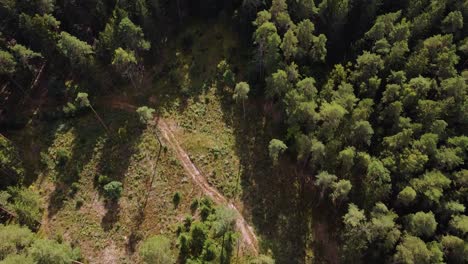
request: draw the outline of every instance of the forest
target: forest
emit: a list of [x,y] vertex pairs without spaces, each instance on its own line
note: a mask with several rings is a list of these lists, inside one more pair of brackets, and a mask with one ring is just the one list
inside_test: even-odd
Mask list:
[[358,263],[419,264],[464,263],[468,261],[468,93],[468,0],[31,0],[0,0],[0,264],[131,263],[166,264],[267,264]]

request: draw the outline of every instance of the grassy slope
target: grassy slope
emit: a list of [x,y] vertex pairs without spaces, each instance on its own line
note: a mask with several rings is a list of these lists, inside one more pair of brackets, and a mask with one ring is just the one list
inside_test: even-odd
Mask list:
[[[37,133],[38,138],[32,140],[35,149],[47,154],[49,166],[35,166],[44,168],[38,171],[38,178],[35,184],[40,191],[47,205],[41,231],[48,236],[63,236],[66,240],[79,245],[87,259],[94,263],[119,263],[132,262],[129,256],[134,239],[162,233],[175,238],[174,231],[175,227],[189,210],[191,198],[200,196],[199,191],[186,176],[170,150],[162,153],[160,161],[157,165],[157,175],[153,184],[142,219],[140,209],[145,199],[146,185],[152,174],[152,164],[156,159],[156,154],[159,149],[154,132],[150,129],[142,130],[135,125],[135,116],[124,112],[119,112],[102,116],[107,121],[112,120],[111,127],[113,131],[125,127],[129,132],[120,139],[109,139],[91,114],[52,126],[49,124],[41,130],[50,132],[45,134]],[[95,177],[100,174],[107,174],[111,179],[123,181],[124,187],[123,195],[118,203],[105,203]],[[55,165],[58,150],[69,152],[71,157],[69,162],[63,166]],[[175,209],[172,203],[172,196],[178,190],[182,196],[181,204]],[[78,192],[74,193],[71,189],[71,183],[77,181]]]

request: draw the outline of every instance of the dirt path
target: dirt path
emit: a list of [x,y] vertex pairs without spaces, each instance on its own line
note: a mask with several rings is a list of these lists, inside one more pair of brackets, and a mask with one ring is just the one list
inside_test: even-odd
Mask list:
[[[242,246],[245,250],[249,250],[256,255],[258,254],[258,241],[253,229],[244,218],[236,206],[225,198],[222,194],[208,183],[206,178],[199,170],[191,160],[185,150],[181,147],[170,126],[163,118],[155,118],[157,126],[162,135],[164,141],[175,153],[175,154],[181,163],[185,171],[200,188],[204,194],[210,197],[215,203],[225,205],[234,210],[237,215],[236,226],[237,230],[241,233],[242,242]],[[135,111],[136,107],[130,103],[120,100],[113,99],[106,101],[111,107],[129,111]]]

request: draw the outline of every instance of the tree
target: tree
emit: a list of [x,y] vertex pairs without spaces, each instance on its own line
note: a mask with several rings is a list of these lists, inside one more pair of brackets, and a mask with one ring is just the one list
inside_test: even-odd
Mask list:
[[119,41],[123,44],[126,49],[132,50],[137,52],[149,50],[151,46],[149,42],[144,39],[144,35],[143,31],[140,27],[135,25],[128,17],[124,17],[118,25],[117,30],[117,34]]
[[426,173],[421,177],[410,180],[411,187],[412,186],[416,192],[421,194],[431,202],[438,203],[443,194],[443,190],[449,186],[451,182],[446,176],[439,171],[435,170]]
[[248,97],[248,94],[250,90],[250,87],[248,83],[244,82],[240,82],[236,84],[236,85],[233,96],[233,99],[237,101],[242,101],[243,110],[244,116],[244,120],[245,118],[245,101]]
[[451,220],[449,224],[450,224],[450,226],[454,231],[462,236],[465,236],[468,232],[468,216],[464,215],[454,215]]
[[365,215],[363,210],[360,210],[354,203],[350,203],[348,207],[348,211],[343,217],[344,228],[343,237],[344,244],[343,247],[343,257],[345,262],[350,263],[357,263],[361,260],[363,255],[368,246],[367,238],[369,233],[367,219]]
[[292,22],[287,9],[288,7],[286,1],[287,0],[273,0],[271,5],[270,10],[271,15],[277,26],[283,33],[290,27],[291,27]]
[[376,91],[370,89],[371,87],[366,84],[367,81],[378,74],[384,67],[384,62],[380,55],[374,54],[367,51],[364,51],[362,55],[359,56],[356,60],[355,70],[352,76],[355,82],[359,84],[364,83],[365,86],[361,85],[361,94],[366,95],[373,96]]
[[7,75],[7,76],[11,75],[15,72],[16,64],[17,64],[12,54],[6,51],[2,50],[0,50],[0,75]]
[[89,66],[92,62],[92,58],[93,50],[91,46],[85,42],[82,41],[66,32],[62,31],[60,35],[57,46],[61,52],[65,57],[69,59],[70,63],[73,68],[77,68],[85,66]]
[[338,178],[336,176],[325,171],[323,171],[314,177],[316,178],[316,179],[314,184],[319,187],[321,191],[320,194],[321,199],[322,199],[324,195],[326,190],[330,189],[336,182]]
[[137,60],[133,51],[127,51],[119,47],[119,48],[115,50],[112,62],[112,64],[123,77],[130,78],[133,83],[133,78],[137,69],[137,64],[138,64]]
[[407,234],[403,236],[403,240],[396,248],[396,252],[394,256],[394,261],[397,263],[403,263],[407,264],[418,263],[429,263],[432,254],[426,245],[420,238],[413,236]]
[[104,194],[108,199],[113,200],[118,200],[121,196],[123,190],[123,186],[121,182],[117,181],[112,181],[103,186]]
[[330,196],[334,204],[340,204],[342,200],[346,200],[349,193],[352,188],[352,185],[350,181],[342,179],[337,182],[332,183],[332,190],[333,190]]
[[11,204],[12,208],[18,216],[18,220],[20,224],[25,225],[32,229],[36,228],[40,225],[40,221],[42,218],[42,207],[41,199],[40,195],[33,190],[29,188],[9,187],[8,192],[11,196]]
[[341,122],[344,116],[348,113],[347,110],[340,105],[335,102],[329,103],[325,102],[321,105],[319,115],[321,120],[323,121],[322,128],[324,130],[324,134],[328,135],[328,137],[332,136],[334,131],[337,129]]
[[[221,252],[220,257],[222,263],[224,259],[223,256],[228,255],[231,241],[230,238],[225,245],[226,241],[225,237],[227,233],[229,238],[231,232],[234,228],[236,222],[237,216],[236,212],[230,208],[226,207],[218,207],[215,212],[215,218],[216,220],[213,224],[213,228],[216,236],[222,236]],[[224,253],[225,249],[228,252]]]
[[339,161],[342,168],[342,171],[346,173],[350,172],[352,168],[354,165],[354,159],[356,155],[356,152],[354,147],[348,147],[343,150],[339,152],[338,157],[338,161]]
[[326,36],[322,34],[318,36],[316,36],[313,34],[315,30],[315,26],[309,19],[305,19],[298,24],[296,28],[296,34],[298,42],[298,50],[297,52],[300,57],[308,56],[312,61],[324,61],[326,54],[326,40],[327,42]]
[[460,264],[465,262],[468,256],[468,251],[466,248],[466,241],[456,236],[450,235],[446,235],[442,237],[441,242],[443,248],[446,256],[447,263],[460,263]]
[[369,240],[371,243],[371,247],[375,247],[379,250],[378,252],[388,253],[393,250],[400,237],[401,233],[398,226],[396,225],[395,221],[398,217],[398,215],[392,211],[387,208],[384,203],[378,202],[374,207],[371,213],[371,217],[369,225]]
[[28,250],[29,253],[37,264],[48,264],[52,263],[63,264],[71,263],[72,261],[80,258],[80,254],[79,250],[72,249],[69,245],[57,243],[57,242],[45,239],[37,239]]
[[280,47],[287,62],[293,59],[294,59],[298,51],[298,46],[297,48],[298,42],[298,38],[297,38],[293,29],[289,29],[285,34],[283,38],[283,40]]
[[259,25],[254,34],[254,44],[256,44],[258,49],[257,55],[257,61],[259,64],[259,71],[261,76],[263,76],[265,71],[268,74],[274,71],[275,67],[276,68],[279,57],[279,47],[281,43],[281,39],[277,32],[276,26],[270,22],[266,22],[260,25]]
[[158,236],[153,236],[145,240],[142,244],[139,249],[139,253],[145,263],[152,264],[158,264],[175,263],[176,259],[171,252],[171,245],[170,240],[166,237],[162,235],[156,235]]
[[364,187],[366,196],[367,203],[374,204],[378,201],[384,200],[390,194],[391,188],[391,180],[390,173],[388,170],[380,160],[373,157],[367,167],[367,174],[366,174]]
[[458,30],[462,29],[463,27],[463,16],[461,12],[459,11],[452,11],[443,19],[442,24],[442,30],[446,33],[454,33]]
[[369,146],[371,142],[371,139],[374,133],[374,131],[372,128],[371,124],[367,121],[357,121],[354,125],[352,129],[352,134],[351,134],[355,142],[359,145],[365,145]]
[[40,50],[42,54],[47,55],[45,57],[52,56],[56,50],[57,41],[60,39],[60,35],[58,34],[61,23],[53,16],[49,14],[40,15],[36,13],[33,17],[23,13],[19,17],[19,27],[23,30],[22,35],[28,40],[28,44],[35,50]]
[[155,111],[155,109],[147,107],[148,106],[142,106],[137,109],[137,115],[138,113],[140,123],[146,126],[147,125],[153,120],[153,115]]
[[85,93],[79,92],[76,97],[75,101],[80,108],[90,108],[93,112],[98,120],[105,130],[108,135],[110,131],[108,128],[105,124],[104,122],[95,110],[89,100],[88,95],[89,94]]
[[272,139],[269,144],[269,148],[268,146],[270,158],[272,159],[274,165],[275,164],[276,164],[278,160],[280,154],[282,154],[287,148],[287,146],[280,140],[276,139]]
[[418,212],[414,214],[409,215],[408,218],[408,224],[407,229],[412,235],[426,237],[431,237],[435,232],[437,227],[437,223],[434,215],[431,210],[427,213],[423,212]]
[[278,97],[280,97],[286,93],[291,89],[291,85],[289,82],[287,74],[284,70],[278,70],[278,71],[272,74],[267,80],[267,88],[266,95],[271,98]]
[[197,221],[192,224],[190,232],[190,238],[191,236],[190,242],[190,246],[192,255],[197,257],[198,256],[202,253],[205,242],[207,238],[207,231],[203,223]]
[[411,204],[415,199],[417,194],[416,195],[416,191],[412,188],[413,187],[407,186],[398,194],[398,201],[407,206]]
[[33,233],[28,228],[17,225],[0,225],[0,238],[2,242],[0,245],[0,259],[3,259],[9,255],[19,254],[21,249],[29,247],[33,242],[35,238]]

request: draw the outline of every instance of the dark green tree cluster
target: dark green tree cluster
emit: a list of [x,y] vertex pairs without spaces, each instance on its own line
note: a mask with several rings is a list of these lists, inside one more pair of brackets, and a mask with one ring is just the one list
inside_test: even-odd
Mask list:
[[[352,11],[364,1],[323,0],[317,7],[313,1],[295,1],[273,0],[270,7],[258,12],[254,24],[255,74],[262,81],[255,83],[264,88],[264,95],[280,109],[287,130],[283,135],[271,140],[268,150],[275,166],[285,150],[296,155],[298,165],[313,184],[309,189],[316,193],[322,203],[332,203],[342,217],[342,258],[345,263],[372,263],[383,260],[387,263],[464,263],[468,258],[466,235],[467,218],[465,210],[468,195],[466,181],[468,175],[466,170],[468,138],[468,74],[466,70],[468,5],[462,1],[441,0],[411,1],[391,7],[384,1],[371,9],[365,9],[371,21],[349,53],[354,59],[342,58],[342,63],[330,64],[327,60],[327,47],[334,47],[341,38],[336,35],[349,25],[357,23]],[[303,11],[293,15],[289,8],[311,2]],[[319,30],[313,22],[317,16],[321,22]],[[324,78],[322,67],[331,67]]]
[[198,220],[192,216],[186,216],[183,224],[178,227],[178,236],[179,258],[183,263],[231,263],[231,258],[235,255],[234,248],[237,236],[234,228],[236,217],[236,212],[229,208],[225,207],[215,207],[210,199],[206,198],[199,199],[201,200],[196,200],[192,206],[196,210],[192,213],[198,213],[200,219]]

